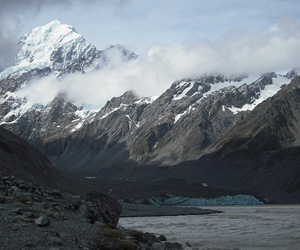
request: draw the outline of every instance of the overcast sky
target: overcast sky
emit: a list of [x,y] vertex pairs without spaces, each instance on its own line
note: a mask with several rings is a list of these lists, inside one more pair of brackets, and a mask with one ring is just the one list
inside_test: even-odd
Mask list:
[[[123,83],[124,88],[141,86],[141,79],[150,86],[149,89],[157,89],[161,91],[173,81],[185,77],[193,77],[205,72],[236,73],[262,73],[268,71],[284,71],[296,67],[300,67],[300,5],[299,0],[192,0],[0,0],[0,64],[8,64],[9,60],[15,52],[18,37],[35,27],[43,25],[55,19],[72,26],[85,37],[87,41],[93,44],[100,50],[107,48],[112,44],[121,44],[139,55],[139,64],[132,65],[113,73],[125,81],[136,82],[137,86],[131,86],[127,82]],[[151,82],[156,82],[160,87],[152,87]],[[109,80],[111,72],[106,73]],[[148,90],[151,95],[155,93]]]
[[173,42],[195,37],[214,41],[220,39],[230,31],[246,29],[252,32],[265,32],[278,23],[281,17],[288,15],[299,21],[300,17],[300,4],[298,0],[213,0],[96,0],[0,0],[1,36],[1,45],[9,39],[15,38],[37,26],[43,25],[55,19],[59,19],[64,23],[72,25],[90,42],[94,44],[98,49],[103,49],[111,44],[120,43],[139,54],[144,52],[153,45],[167,45]]

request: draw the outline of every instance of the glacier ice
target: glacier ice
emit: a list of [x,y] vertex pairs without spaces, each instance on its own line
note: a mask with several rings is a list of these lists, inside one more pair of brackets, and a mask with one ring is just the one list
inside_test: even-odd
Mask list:
[[[254,197],[250,195],[240,195],[228,196],[230,195],[213,198],[190,198],[179,196],[174,196],[169,194],[165,197],[147,197],[146,202],[152,205],[164,205],[187,206],[203,206],[226,205],[260,205],[265,204]],[[139,204],[144,203],[145,203],[145,199],[140,199],[135,202]]]

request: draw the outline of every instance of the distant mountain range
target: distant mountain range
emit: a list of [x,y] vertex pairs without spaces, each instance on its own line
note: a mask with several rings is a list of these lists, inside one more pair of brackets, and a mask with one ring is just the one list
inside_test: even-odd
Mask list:
[[100,52],[71,27],[56,20],[46,25],[36,28],[21,37],[15,64],[0,73],[0,122],[2,126],[20,136],[49,158],[57,168],[73,175],[93,177],[92,184],[106,189],[116,197],[127,198],[168,193],[190,197],[213,197],[229,194],[250,194],[265,202],[300,203],[300,123],[300,85],[299,70],[295,69],[284,75],[268,72],[260,76],[207,74],[194,78],[180,79],[158,97],[138,97],[130,90],[122,95],[111,99],[100,110],[89,110],[68,99],[65,93],[60,93],[46,105],[31,103],[24,97],[18,94],[31,80],[51,76],[57,79],[76,72],[88,73],[92,71],[101,70],[110,64],[110,51],[114,50],[125,63],[136,59],[137,55],[120,45],[112,46]]

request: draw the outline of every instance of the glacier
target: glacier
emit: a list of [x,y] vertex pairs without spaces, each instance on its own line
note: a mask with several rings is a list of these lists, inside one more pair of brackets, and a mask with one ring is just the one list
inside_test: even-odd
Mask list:
[[160,206],[158,205],[175,206],[206,206],[227,205],[263,205],[264,203],[260,201],[253,196],[249,195],[240,195],[228,196],[230,195],[213,198],[190,198],[179,196],[174,196],[170,194],[167,194],[166,197],[149,197],[145,199],[140,199],[135,201],[136,204],[142,204],[147,203],[153,205]]

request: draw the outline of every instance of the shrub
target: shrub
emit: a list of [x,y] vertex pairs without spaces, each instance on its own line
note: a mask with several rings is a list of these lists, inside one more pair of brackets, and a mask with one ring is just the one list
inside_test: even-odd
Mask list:
[[142,232],[135,230],[128,230],[127,232],[129,236],[133,237],[136,241],[146,243],[147,241],[147,239],[143,232]]

